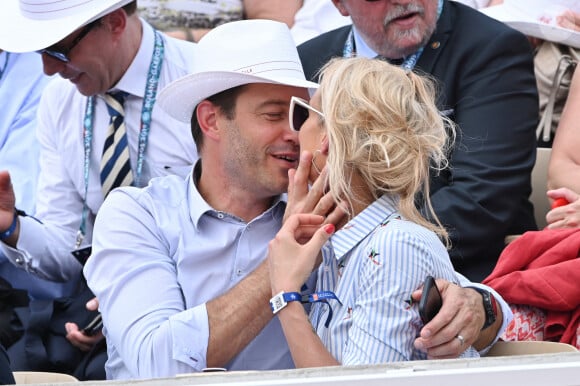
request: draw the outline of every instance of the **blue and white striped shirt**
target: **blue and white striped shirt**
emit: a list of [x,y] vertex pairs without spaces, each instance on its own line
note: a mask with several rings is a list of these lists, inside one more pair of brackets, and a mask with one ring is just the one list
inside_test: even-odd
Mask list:
[[[415,223],[402,219],[395,210],[396,200],[388,196],[383,196],[365,209],[335,234],[323,249],[323,262],[318,272],[317,291],[327,290],[334,291],[342,305],[334,300],[329,301],[333,314],[329,327],[325,327],[329,306],[320,302],[313,304],[310,316],[311,321],[328,350],[342,365],[367,364],[409,360],[426,359],[426,354],[414,348],[413,343],[423,326],[416,305],[410,306],[408,301],[412,292],[420,287],[427,275],[457,283],[461,280],[455,272],[446,249],[435,233]],[[470,347],[461,357],[479,357],[477,351]]]

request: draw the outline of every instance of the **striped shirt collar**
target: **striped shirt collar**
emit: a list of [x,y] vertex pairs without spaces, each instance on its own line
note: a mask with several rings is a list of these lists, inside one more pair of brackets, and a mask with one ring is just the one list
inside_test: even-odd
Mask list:
[[383,195],[371,204],[334,234],[331,238],[331,242],[335,257],[339,261],[351,250],[355,247],[380,224],[389,217],[396,214],[396,206],[398,203],[398,199],[388,195]]

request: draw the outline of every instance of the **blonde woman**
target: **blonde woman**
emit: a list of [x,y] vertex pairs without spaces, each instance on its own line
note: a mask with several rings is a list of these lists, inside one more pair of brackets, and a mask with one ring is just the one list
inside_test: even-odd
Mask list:
[[[438,221],[429,201],[429,172],[432,167],[439,169],[446,165],[446,152],[453,138],[453,124],[440,113],[435,105],[433,85],[426,79],[382,61],[362,58],[334,59],[323,68],[321,84],[308,105],[305,101],[293,97],[290,110],[292,127],[299,132],[301,150],[313,153],[310,181],[314,181],[324,167],[329,189],[337,204],[347,209],[349,216],[345,224],[321,226],[323,218],[308,214],[291,216],[269,246],[269,261],[272,292],[272,308],[277,312],[297,367],[379,363],[427,358],[413,344],[423,325],[416,306],[409,301],[411,293],[420,287],[427,275],[457,283],[460,279],[453,269],[446,247],[447,233]],[[316,293],[307,299],[291,295],[300,292],[302,284],[319,264]],[[420,199],[434,221],[428,221],[417,209]],[[313,303],[309,319],[300,303],[307,301]],[[296,241],[309,232],[315,234],[307,243]],[[479,356],[473,348],[466,347],[463,356]],[[309,117],[299,118],[305,108]]]

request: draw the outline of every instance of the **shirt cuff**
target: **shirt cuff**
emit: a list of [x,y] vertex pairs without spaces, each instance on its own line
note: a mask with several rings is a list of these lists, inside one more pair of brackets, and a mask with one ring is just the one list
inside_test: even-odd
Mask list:
[[173,345],[173,359],[182,362],[191,367],[196,371],[201,371],[206,368],[209,337],[209,324],[206,304],[204,303],[173,316],[169,319]]

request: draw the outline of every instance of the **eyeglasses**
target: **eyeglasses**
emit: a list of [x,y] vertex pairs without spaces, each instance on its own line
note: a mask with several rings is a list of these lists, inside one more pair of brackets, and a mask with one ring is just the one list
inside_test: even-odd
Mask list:
[[303,99],[298,97],[292,96],[290,103],[289,116],[290,128],[295,131],[300,131],[302,126],[309,117],[309,110],[317,113],[320,117],[324,118],[324,114],[311,106]]
[[100,19],[98,19],[83,27],[80,32],[69,47],[64,49],[60,49],[54,46],[43,49],[36,51],[37,53],[42,54],[47,54],[53,58],[65,63],[71,62],[69,57],[70,53],[91,30],[99,23]]

